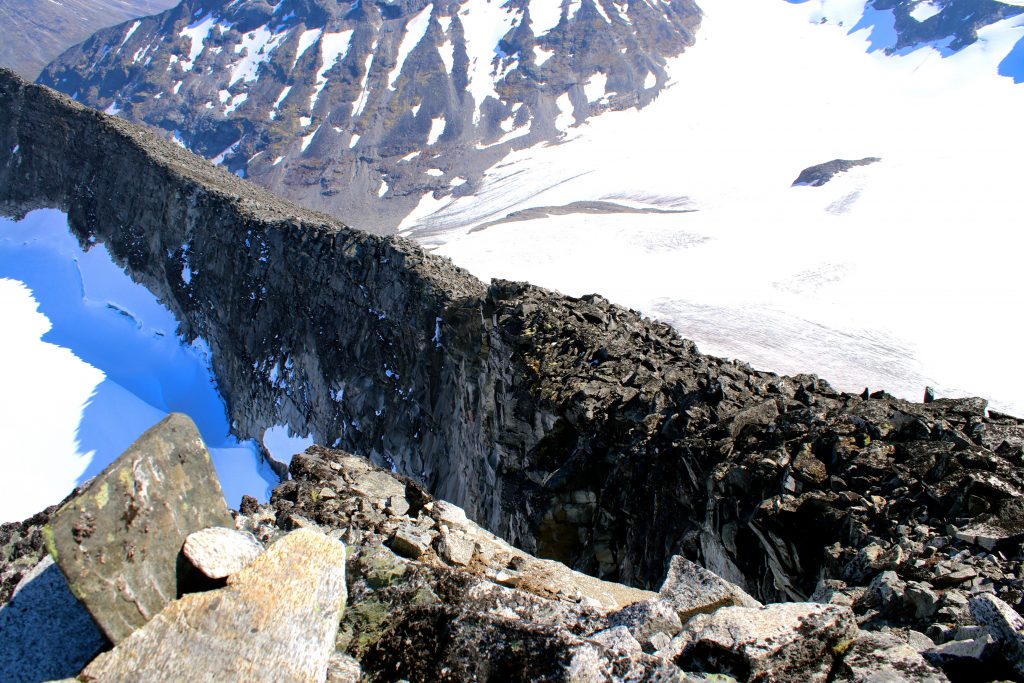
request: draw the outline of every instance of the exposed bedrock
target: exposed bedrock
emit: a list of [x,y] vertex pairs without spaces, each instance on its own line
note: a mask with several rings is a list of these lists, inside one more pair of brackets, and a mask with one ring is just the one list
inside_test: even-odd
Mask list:
[[[206,339],[237,435],[251,438],[280,423],[404,473],[520,547],[602,577],[645,587],[659,586],[674,553],[700,562],[763,600],[820,598],[857,603],[860,615],[924,627],[967,620],[967,593],[992,589],[1013,605],[1021,603],[1020,540],[1024,424],[989,411],[980,398],[909,403],[878,392],[861,396],[839,393],[814,376],[781,377],[703,354],[670,328],[594,296],[575,299],[516,282],[481,283],[466,272],[402,239],[373,237],[273,196],[136,126],[82,107],[63,96],[0,71],[0,210],[14,216],[39,207],[60,207],[83,243],[100,242],[178,315],[184,335]],[[902,587],[876,584],[884,572],[893,572]]]

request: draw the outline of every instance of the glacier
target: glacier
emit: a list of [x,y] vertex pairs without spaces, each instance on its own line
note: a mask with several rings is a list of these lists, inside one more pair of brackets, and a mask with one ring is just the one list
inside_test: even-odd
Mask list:
[[[941,396],[978,395],[990,398],[993,408],[1024,415],[1024,374],[1015,365],[1024,292],[1016,267],[1024,242],[1019,226],[1019,165],[1024,139],[1012,133],[1024,108],[1024,90],[1003,72],[1024,37],[1024,15],[981,28],[977,42],[954,54],[937,43],[893,52],[892,13],[866,9],[863,0],[743,3],[703,0],[705,16],[694,47],[668,65],[673,84],[648,108],[608,113],[568,129],[561,144],[519,150],[490,170],[475,195],[437,201],[428,194],[401,226],[401,233],[434,249],[480,277],[526,280],[576,296],[593,291],[670,323],[707,353],[743,359],[760,368],[788,374],[815,371],[844,391],[883,390],[919,401],[927,384]],[[687,209],[686,213],[565,213],[488,226],[514,212],[540,207],[567,207],[586,200],[606,202],[630,209]],[[822,187],[791,187],[802,169],[834,159],[858,159],[879,156],[882,162],[844,172]]]
[[229,505],[237,506],[244,493],[265,501],[278,478],[262,458],[259,445],[252,441],[240,442],[231,435],[225,407],[210,369],[209,352],[202,340],[189,344],[176,337],[176,318],[144,286],[135,283],[115,264],[101,243],[84,251],[70,231],[65,213],[38,209],[17,222],[0,217],[0,314],[6,319],[0,337],[0,357],[6,359],[5,390],[0,396],[0,455],[6,474],[0,485],[0,522],[21,520],[58,501],[107,466],[143,432],[170,412],[184,412],[193,418],[209,448]]

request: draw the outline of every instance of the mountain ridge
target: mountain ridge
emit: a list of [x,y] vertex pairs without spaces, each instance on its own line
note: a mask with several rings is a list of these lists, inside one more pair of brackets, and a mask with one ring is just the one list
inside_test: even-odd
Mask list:
[[159,16],[101,31],[51,64],[39,79],[94,107],[160,128],[184,145],[264,186],[372,232],[389,233],[428,196],[434,199],[471,193],[485,171],[512,150],[558,139],[570,128],[603,111],[644,106],[666,85],[665,60],[692,45],[701,14],[692,0],[659,3],[582,0],[562,7],[551,0],[443,4],[419,0],[398,3],[343,3],[288,0],[273,6],[258,1],[224,3],[189,0]]

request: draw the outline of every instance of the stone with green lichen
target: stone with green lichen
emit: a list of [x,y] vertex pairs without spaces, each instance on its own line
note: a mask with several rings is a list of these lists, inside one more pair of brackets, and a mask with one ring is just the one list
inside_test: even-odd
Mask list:
[[107,637],[116,644],[147,622],[180,594],[191,570],[179,553],[188,534],[212,526],[230,527],[234,525],[210,457],[193,422],[184,415],[172,414],[148,431],[69,502],[54,513],[43,536],[48,548],[64,573],[75,596],[83,602]]

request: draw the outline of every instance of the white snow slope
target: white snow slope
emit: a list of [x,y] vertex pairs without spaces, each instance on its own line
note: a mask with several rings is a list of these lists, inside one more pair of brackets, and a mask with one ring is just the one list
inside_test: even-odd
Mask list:
[[[480,276],[526,280],[573,295],[595,292],[669,322],[707,353],[747,360],[757,367],[784,373],[815,372],[845,391],[882,390],[919,401],[927,384],[941,396],[980,395],[992,399],[992,407],[1024,416],[1024,373],[1018,360],[1024,281],[1017,270],[1024,239],[1020,226],[1020,165],[1024,138],[1014,132],[1024,112],[1024,88],[1006,74],[1016,43],[1024,38],[1024,16],[983,28],[980,41],[954,55],[936,45],[887,56],[882,49],[895,41],[891,12],[865,11],[863,0],[759,1],[701,0],[706,16],[694,46],[669,66],[675,84],[647,109],[605,114],[569,131],[565,144],[522,150],[493,169],[475,195],[422,207],[403,224],[404,231]],[[605,200],[637,207],[694,209],[694,213],[556,216],[471,230],[480,224],[524,208],[562,205],[581,200]],[[856,159],[881,156],[882,162],[843,173],[823,187],[790,187],[801,169],[838,158]]]
[[225,408],[212,377],[205,343],[185,344],[176,336],[177,323],[170,311],[114,264],[102,244],[84,252],[68,229],[66,214],[50,210],[34,211],[18,223],[0,217],[0,357],[6,359],[0,409],[0,522],[21,520],[61,500],[76,486],[99,473],[147,429],[173,410],[189,414],[196,422],[214,460],[229,505],[237,506],[245,493],[265,501],[276,476],[259,460],[259,447],[253,442],[240,443],[230,435]]

